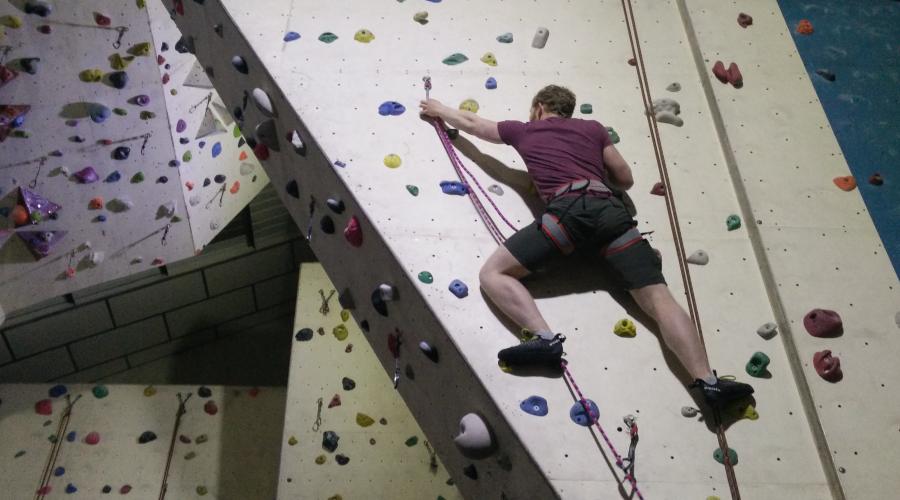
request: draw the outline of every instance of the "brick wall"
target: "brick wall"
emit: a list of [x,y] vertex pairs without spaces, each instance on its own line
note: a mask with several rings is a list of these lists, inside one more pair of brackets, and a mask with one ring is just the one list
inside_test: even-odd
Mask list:
[[0,382],[93,381],[229,335],[258,323],[284,317],[285,333],[289,336],[295,301],[299,262],[315,260],[306,244],[295,233],[290,239],[280,237],[254,241],[255,247],[238,238],[199,256],[66,296],[20,311],[6,320],[0,335]]

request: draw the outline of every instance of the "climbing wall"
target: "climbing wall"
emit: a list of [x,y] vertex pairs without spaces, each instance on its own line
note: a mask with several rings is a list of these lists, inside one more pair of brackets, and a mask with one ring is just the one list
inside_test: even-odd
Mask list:
[[[100,498],[103,493],[128,494],[129,498],[154,499],[159,497],[179,405],[179,395],[187,397],[174,445],[168,477],[167,498],[193,498],[199,496],[224,499],[275,498],[279,431],[283,420],[284,390],[264,388],[109,385],[70,385],[66,386],[4,385],[0,388],[0,429],[4,437],[0,446],[0,462],[4,471],[0,483],[7,498],[31,498],[42,486],[42,472],[50,463],[47,496],[57,497],[65,493],[74,498]],[[71,416],[66,420],[63,415],[68,401],[73,401]],[[51,452],[54,440],[59,444],[55,460]]]
[[[396,392],[358,326],[338,304],[336,292],[320,264],[306,264],[301,267],[295,321],[296,338],[292,351],[280,470],[278,498],[328,498],[338,494],[343,498],[461,498],[440,461],[432,456],[434,452],[406,405]],[[322,447],[326,432],[333,432],[338,438],[333,451]]]
[[[637,185],[633,193],[641,224],[663,256],[664,271],[678,298],[684,292],[665,201],[649,192],[660,176],[650,142],[620,1],[574,2],[562,11],[555,2],[274,1],[166,2],[226,103],[242,117],[242,130],[258,132],[255,151],[299,226],[308,227],[312,247],[389,375],[399,366],[399,391],[464,496],[472,498],[616,498],[621,477],[599,437],[568,418],[575,399],[558,373],[506,374],[498,368],[495,352],[516,342],[515,328],[503,322],[478,292],[478,269],[496,245],[467,199],[442,193],[440,183],[455,176],[430,124],[420,119],[414,109],[424,94],[421,77],[431,75],[434,96],[453,106],[475,99],[482,117],[525,119],[533,93],[549,82],[567,84],[579,97],[580,118],[594,118],[617,131],[619,149],[634,168]],[[813,351],[828,347],[879,369],[889,385],[900,377],[872,348],[810,337],[797,326],[812,307],[851,309],[846,337],[872,336],[892,349],[898,286],[895,279],[876,295],[863,282],[888,279],[883,256],[868,254],[880,244],[865,211],[857,215],[858,194],[840,192],[830,179],[845,170],[774,0],[754,4],[756,23],[746,29],[737,25],[738,7],[717,2],[633,2],[652,94],[666,99],[660,125],[672,196],[688,254],[703,249],[710,262],[689,268],[707,348],[718,372],[750,380],[744,365],[758,351],[771,361],[753,382],[757,404],[729,414],[728,440],[738,457],[736,473],[743,497],[824,498],[877,496],[893,489],[892,475],[877,483],[848,480],[851,468],[832,463],[828,449],[842,453],[844,439],[881,439],[895,411],[869,396],[879,427],[843,431],[854,420],[827,417],[842,393],[876,394],[880,389],[849,377],[835,385],[819,379],[811,365]],[[640,428],[636,476],[646,497],[689,498],[729,494],[723,468],[712,458],[718,445],[707,420],[681,408],[697,405],[685,389],[687,377],[670,355],[662,353],[655,326],[591,263],[571,263],[527,281],[552,326],[568,335],[567,360],[584,393],[599,404],[600,421],[620,450],[628,446],[622,417],[636,415]],[[481,184],[493,186],[491,199],[519,227],[533,220],[534,199],[522,177],[523,163],[511,148],[462,139],[455,143]],[[828,262],[812,213],[829,210],[830,220],[859,229],[853,247],[835,230],[834,251],[857,251],[867,270],[850,289],[865,298],[845,307]],[[491,429],[495,448],[486,458],[466,454],[452,442],[462,416],[476,412]],[[811,172],[779,183],[784,161],[799,149],[813,166],[834,155],[807,202],[797,206],[788,193],[806,185]],[[746,78],[743,86],[722,86],[709,71],[717,58],[738,61]],[[791,227],[791,243],[765,241],[763,209],[785,215],[769,238]],[[549,412],[544,417],[524,413],[519,404],[534,394],[547,399]],[[856,454],[854,470],[884,470],[892,462]],[[638,323],[635,338],[616,337],[612,327],[625,317]],[[780,95],[762,91],[789,69],[797,74]],[[772,169],[768,189],[750,189],[754,176],[763,167]],[[532,38],[541,27],[551,33],[544,48],[532,48]],[[460,299],[447,288],[454,279],[467,284],[470,292]],[[417,347],[424,341],[441,356],[434,362]],[[756,331],[770,321],[778,327],[774,338]],[[380,302],[379,284],[393,293],[391,301]],[[402,338],[396,360],[389,342]],[[768,65],[773,54],[783,54],[784,62]],[[898,449],[886,439],[878,450]]]
[[[180,34],[163,8],[155,3],[144,9],[135,2],[114,3],[97,0],[81,2],[6,2],[0,6],[0,57],[5,77],[0,89],[0,104],[5,111],[0,156],[0,223],[5,233],[0,243],[0,305],[7,313],[47,299],[194,255],[269,181],[245,146],[239,147],[240,136],[202,72],[192,79],[196,59],[177,44]],[[45,17],[27,8],[26,4],[51,6]]]

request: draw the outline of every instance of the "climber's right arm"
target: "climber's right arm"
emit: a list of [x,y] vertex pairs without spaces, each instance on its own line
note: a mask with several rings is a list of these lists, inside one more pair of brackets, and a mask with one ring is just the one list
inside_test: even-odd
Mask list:
[[497,144],[502,144],[503,142],[500,137],[497,122],[485,119],[469,111],[454,109],[444,105],[435,99],[422,100],[420,104],[422,113],[428,116],[442,119],[451,126],[486,141]]

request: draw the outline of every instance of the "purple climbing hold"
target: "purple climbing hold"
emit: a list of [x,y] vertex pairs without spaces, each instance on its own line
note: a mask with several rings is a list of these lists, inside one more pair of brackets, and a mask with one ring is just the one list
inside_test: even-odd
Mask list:
[[221,143],[217,142],[213,146],[211,150],[211,154],[213,158],[214,158],[218,157],[221,153],[222,151],[222,147]]
[[198,147],[201,149],[203,149],[205,147],[206,143],[206,141],[199,141],[198,143]]
[[485,85],[486,89],[496,89],[497,87],[497,83],[495,78],[493,77],[489,77],[486,82]]
[[112,157],[117,160],[125,160],[129,157],[131,150],[129,147],[123,146],[119,146],[113,150]]
[[590,413],[590,416],[586,410],[585,406],[586,405],[579,401],[574,403],[570,410],[570,417],[572,421],[581,426],[588,427],[594,424],[599,418],[599,410],[596,404],[591,399],[586,399],[585,402]]
[[397,116],[401,115],[405,112],[406,108],[401,104],[397,102],[393,101],[386,101],[380,105],[378,111],[380,115],[385,116]]
[[546,416],[548,413],[548,404],[545,398],[534,395],[526,399],[520,403],[520,408],[527,413],[536,416]]
[[813,309],[804,317],[803,324],[809,334],[815,337],[835,337],[840,336],[843,332],[842,320],[836,311],[821,309]]
[[468,186],[464,183],[457,181],[442,181],[440,184],[442,191],[446,194],[457,195],[462,196],[468,194],[469,192]]
[[169,165],[170,167],[175,168],[179,167],[181,163],[179,160],[175,159],[171,160],[170,159]]
[[68,393],[66,385],[59,384],[50,388],[48,391],[49,396],[53,398],[57,398]]
[[336,462],[340,465],[346,465],[350,460],[348,457],[342,454],[337,454],[335,457]]
[[225,182],[226,180],[226,176],[222,174],[217,174],[214,178],[214,180],[216,183],[221,184]]
[[468,294],[468,289],[467,285],[458,279],[454,279],[450,284],[448,288],[455,296],[459,298],[465,298]]
[[298,33],[293,31],[289,31],[287,32],[286,32],[283,38],[284,43],[285,42],[289,42],[297,40],[301,38],[301,35]]
[[99,177],[97,173],[93,167],[89,166],[79,171],[74,173],[73,176],[81,183],[85,184],[89,184],[98,181]]
[[176,132],[178,133],[182,133],[186,130],[187,126],[186,122],[182,119],[179,119],[176,124]]
[[142,107],[147,106],[150,102],[150,97],[147,95],[136,95],[132,100],[133,103],[137,105]]
[[119,171],[114,171],[108,175],[104,181],[104,182],[111,183],[119,181],[121,179],[121,175]]

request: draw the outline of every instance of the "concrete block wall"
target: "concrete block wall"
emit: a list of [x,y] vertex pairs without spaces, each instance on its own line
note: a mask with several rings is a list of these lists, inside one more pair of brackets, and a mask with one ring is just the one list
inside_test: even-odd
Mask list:
[[261,322],[283,319],[286,335],[290,334],[299,262],[314,260],[305,242],[295,237],[254,247],[244,243],[231,243],[203,255],[117,282],[110,283],[38,305],[9,318],[0,334],[0,382],[42,382],[57,380],[89,382],[237,333]]

